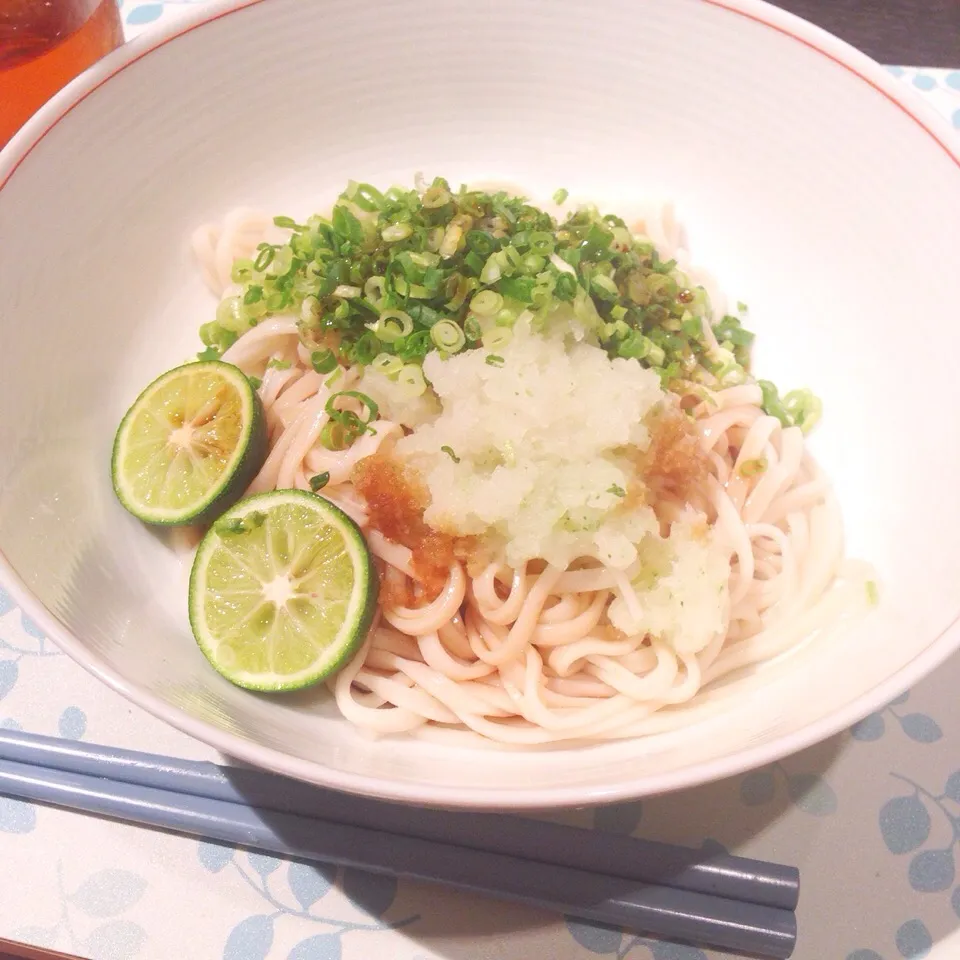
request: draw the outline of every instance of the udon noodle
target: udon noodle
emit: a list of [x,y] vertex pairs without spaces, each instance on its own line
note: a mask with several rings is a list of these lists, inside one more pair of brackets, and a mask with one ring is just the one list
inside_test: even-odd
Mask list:
[[[300,342],[296,316],[273,316],[244,333],[222,356],[245,372],[263,377],[258,391],[268,417],[270,452],[249,493],[285,488],[310,489],[311,476],[330,474],[321,494],[346,512],[362,529],[379,567],[382,585],[379,615],[361,651],[330,683],[338,708],[348,720],[375,735],[424,732],[435,726],[470,730],[494,742],[518,745],[631,737],[683,721],[683,707],[695,697],[730,696],[741,673],[797,647],[863,597],[864,566],[844,559],[841,514],[828,481],[809,454],[801,430],[764,413],[760,386],[749,382],[685,400],[707,468],[698,491],[706,518],[730,559],[723,627],[697,649],[682,650],[646,632],[626,635],[612,626],[607,613],[613,599],[636,604],[625,571],[591,560],[560,566],[534,560],[512,570],[501,557],[461,556],[449,563],[441,586],[429,589],[418,573],[412,551],[379,531],[356,481],[358,463],[391,447],[406,432],[400,424],[381,418],[347,450],[333,451],[317,443],[328,420],[327,402],[333,391],[349,390],[361,377],[357,368],[346,369],[334,387],[312,368],[309,350]],[[217,227],[204,227],[194,236],[194,248],[207,284],[218,298],[230,292],[232,261],[249,253],[269,228],[269,219],[251,210],[238,210]],[[692,270],[669,211],[646,222],[646,232],[687,271]],[[669,495],[661,505],[663,517],[675,516],[682,505],[669,503]],[[744,467],[761,461],[765,469],[754,473]]]

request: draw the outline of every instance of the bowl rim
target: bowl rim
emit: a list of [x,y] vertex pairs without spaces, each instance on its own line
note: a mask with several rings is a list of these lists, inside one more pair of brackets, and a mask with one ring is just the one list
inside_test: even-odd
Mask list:
[[[0,548],[0,584],[58,647],[100,681],[136,705],[180,731],[237,760],[329,788],[396,801],[454,808],[537,810],[625,801],[699,786],[770,763],[832,737],[896,697],[944,662],[960,645],[960,611],[918,656],[896,673],[836,712],[768,742],[666,773],[639,776],[604,785],[505,789],[449,786],[398,782],[385,777],[347,773],[249,741],[197,719],[119,674],[86,648],[32,593]],[[202,7],[127,42],[68,84],[36,113],[0,152],[0,192],[19,168],[54,127],[88,96],[136,62],[186,34],[268,0],[213,0]],[[824,30],[763,0],[698,0],[764,26],[790,38],[847,70],[913,119],[960,169],[960,138],[951,138],[945,119],[876,61]]]

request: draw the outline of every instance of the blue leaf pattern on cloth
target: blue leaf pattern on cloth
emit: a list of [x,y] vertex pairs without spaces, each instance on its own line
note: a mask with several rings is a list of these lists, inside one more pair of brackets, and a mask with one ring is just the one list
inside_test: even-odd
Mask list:
[[657,942],[647,942],[654,960],[708,960],[707,955],[702,951],[696,948],[677,944]]
[[923,845],[929,836],[931,825],[930,815],[918,797],[914,796],[895,797],[886,802],[880,810],[879,819],[881,833],[888,850],[894,854],[902,854],[910,852]]
[[45,639],[45,634],[33,620],[25,614],[21,612],[21,623],[23,631],[28,635],[35,639]]
[[701,849],[705,855],[729,854],[728,848],[714,838],[705,838],[701,844]]
[[836,812],[838,802],[835,792],[825,780],[818,775],[809,773],[794,774],[788,778],[788,792],[791,799],[798,808],[813,816],[827,816]]
[[896,934],[896,944],[901,956],[907,960],[920,960],[928,955],[932,945],[932,938],[925,924],[918,919],[912,919],[901,925]]
[[756,806],[764,804],[772,800],[775,794],[775,786],[772,768],[764,768],[746,774],[740,782],[740,799],[743,804],[749,806]]
[[138,26],[144,25],[152,22],[160,17],[163,12],[163,3],[150,3],[133,8],[126,17],[126,22],[131,25]]
[[565,921],[568,930],[576,942],[593,953],[600,955],[615,953],[619,950],[622,939],[622,931],[618,928],[577,920],[566,916]]
[[290,863],[287,873],[287,880],[288,886],[302,908],[307,911],[316,902],[328,893],[331,888],[336,872],[334,867],[317,866],[301,862],[295,861]]
[[58,721],[58,730],[61,737],[71,740],[78,740],[82,738],[86,731],[87,720],[86,715],[79,707],[69,706],[63,710]]
[[16,927],[12,932],[12,936],[16,940],[40,947],[51,948],[55,946],[60,927],[31,926]]
[[142,897],[147,885],[144,878],[130,871],[117,869],[105,869],[93,874],[85,879],[69,898],[71,903],[86,914],[95,917],[111,917],[121,913],[133,906]]
[[198,859],[205,869],[212,873],[218,873],[233,859],[235,850],[227,845],[205,841],[200,841],[198,848]]
[[909,868],[909,881],[912,888],[917,891],[926,893],[942,891],[950,888],[953,884],[955,877],[955,866],[953,853],[951,849],[944,850],[929,850],[920,852],[912,858]]
[[392,877],[369,873],[362,871],[348,868],[344,870],[342,884],[345,895],[358,907],[372,916],[381,917],[393,903],[397,890],[397,879]]
[[943,734],[941,729],[934,719],[925,714],[919,713],[912,713],[901,718],[901,725],[906,735],[916,742],[925,743],[933,743],[942,738]]
[[13,689],[17,682],[19,675],[19,667],[17,662],[13,660],[0,661],[0,701]]
[[872,713],[856,724],[851,729],[851,735],[859,741],[865,742],[878,740],[885,734],[885,722],[883,716],[879,713]]
[[2,616],[16,608],[11,596],[0,586],[0,616]]
[[245,919],[235,926],[231,932],[224,947],[223,960],[267,960],[273,941],[273,920],[270,916],[256,915]]
[[954,888],[951,898],[951,905],[955,914],[960,918],[960,887]]
[[129,960],[137,955],[146,940],[146,933],[140,925],[128,920],[114,920],[97,927],[92,932],[83,942],[85,955],[108,960]]
[[601,807],[596,810],[594,816],[594,828],[604,831],[623,834],[632,834],[641,821],[643,812],[642,803],[625,804]]
[[36,826],[36,813],[34,807],[30,804],[20,800],[0,796],[0,831],[21,834],[28,833],[34,830]]
[[249,863],[258,874],[262,877],[268,876],[280,867],[281,861],[275,857],[263,854],[251,852],[248,856]]
[[960,771],[956,771],[948,777],[944,791],[945,796],[955,801],[960,802]]
[[857,950],[847,955],[846,960],[883,960],[883,957],[879,954],[872,950],[866,949]]
[[342,952],[340,936],[332,934],[320,934],[301,941],[291,951],[288,956],[288,960],[341,960]]

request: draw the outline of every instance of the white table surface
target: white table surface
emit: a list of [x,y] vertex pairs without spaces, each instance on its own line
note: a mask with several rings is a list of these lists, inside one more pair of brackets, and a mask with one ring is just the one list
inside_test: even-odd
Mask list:
[[[546,914],[416,884],[402,884],[352,871],[331,871],[0,797],[0,935],[101,960],[217,960],[439,960],[707,960],[703,952],[575,924]],[[573,823],[693,845],[720,843],[732,852],[799,865],[803,879],[796,960],[890,960],[927,957],[946,960],[960,958],[960,880],[955,873],[960,832],[960,658],[954,658],[920,686],[842,736],[760,771],[667,798],[569,815]],[[0,726],[202,759],[218,759],[213,751],[167,727],[107,690],[51,645],[0,589]],[[940,109],[960,136],[960,71],[890,68]],[[151,28],[206,0],[122,1],[128,36]]]

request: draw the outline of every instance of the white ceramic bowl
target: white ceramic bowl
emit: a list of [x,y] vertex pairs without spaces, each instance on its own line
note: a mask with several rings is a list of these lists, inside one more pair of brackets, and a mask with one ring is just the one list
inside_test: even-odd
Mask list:
[[[216,3],[113,54],[51,102],[0,155],[0,540],[5,578],[24,607],[68,653],[112,687],[168,722],[238,758],[332,787],[421,803],[489,807],[546,807],[641,796],[708,781],[773,759],[839,731],[932,669],[960,644],[960,631],[951,629],[960,608],[960,406],[955,401],[955,358],[960,356],[960,152],[945,126],[883,69],[823,32],[755,0],[523,0],[396,0],[371,6],[348,1],[256,0],[247,4]],[[761,672],[735,709],[672,735],[586,748],[520,753],[362,739],[319,696],[273,700],[236,690],[209,668],[189,635],[183,575],[161,542],[121,510],[109,489],[109,450],[120,415],[146,381],[196,350],[195,330],[212,310],[186,245],[192,227],[241,203],[295,215],[327,205],[347,179],[409,182],[416,170],[460,180],[507,178],[541,194],[560,186],[618,204],[650,196],[675,198],[695,255],[734,296],[748,301],[759,336],[758,370],[785,385],[811,384],[824,399],[826,415],[813,449],[832,474],[845,512],[849,552],[875,562],[883,585],[882,606],[858,629],[805,646],[782,671]]]

